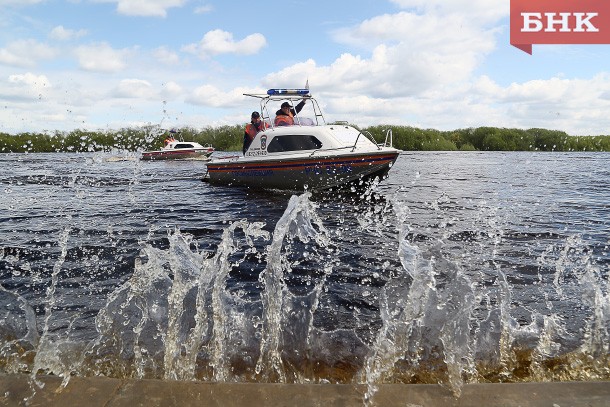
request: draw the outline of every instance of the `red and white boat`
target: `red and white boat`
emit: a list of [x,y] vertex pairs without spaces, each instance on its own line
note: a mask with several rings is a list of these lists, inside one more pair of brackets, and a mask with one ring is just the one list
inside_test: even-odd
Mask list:
[[[326,124],[317,101],[309,95],[309,89],[270,89],[266,95],[246,95],[259,98],[263,119],[269,127],[258,133],[243,156],[222,157],[214,158],[207,163],[207,173],[203,179],[213,184],[235,185],[259,188],[298,190],[322,190],[352,184],[361,184],[376,177],[383,180],[401,152],[392,146],[392,132],[388,130],[384,143],[378,144],[369,133],[363,132],[344,122]],[[294,118],[294,125],[286,126],[275,126],[268,111],[275,112],[272,107],[279,107],[279,102],[288,101],[293,106],[304,98],[313,113],[313,118],[301,117],[297,114]]]
[[194,142],[188,142],[175,140],[170,142],[164,147],[159,150],[142,152],[141,160],[160,160],[183,159],[208,159],[211,154],[216,150],[211,145],[202,146],[201,144]]

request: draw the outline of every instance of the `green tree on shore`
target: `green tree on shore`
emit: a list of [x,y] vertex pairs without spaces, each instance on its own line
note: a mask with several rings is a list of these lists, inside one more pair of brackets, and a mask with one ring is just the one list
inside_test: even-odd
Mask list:
[[[423,129],[407,126],[378,125],[362,129],[372,135],[377,142],[384,142],[388,129],[392,130],[394,147],[407,151],[610,151],[610,136],[571,136],[562,131],[534,128],[526,130],[490,127],[471,128],[448,131],[441,131],[433,129]],[[168,132],[155,125],[109,131],[93,131],[77,129],[69,132],[41,133],[22,133],[14,135],[0,132],[0,153],[50,152],[141,151],[159,149]],[[220,151],[241,151],[244,126],[234,125],[232,126],[208,127],[201,129],[186,127],[179,129],[179,137],[186,141],[194,141],[204,145],[210,144]]]

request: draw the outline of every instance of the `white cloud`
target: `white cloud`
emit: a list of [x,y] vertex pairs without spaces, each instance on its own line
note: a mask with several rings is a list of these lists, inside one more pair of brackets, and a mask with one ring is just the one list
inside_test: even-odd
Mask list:
[[309,78],[311,83],[324,89],[333,89],[339,92],[361,93],[376,97],[386,97],[413,96],[434,88],[438,89],[448,84],[469,80],[473,72],[484,56],[492,51],[495,45],[493,32],[466,26],[463,18],[456,15],[445,18],[434,16],[423,16],[406,12],[402,12],[392,15],[383,15],[365,21],[359,25],[336,33],[336,39],[351,44],[378,44],[373,47],[369,58],[347,53],[342,55],[328,66],[319,66],[312,60],[294,65],[267,76],[263,81],[271,86],[294,86]]
[[391,14],[380,15],[366,20],[355,26],[335,31],[332,36],[336,41],[367,52],[370,56],[345,53],[328,66],[317,66],[314,61],[294,65],[267,76],[264,83],[291,86],[306,77],[324,89],[334,89],[339,92],[350,92],[374,97],[395,98],[403,96],[416,96],[435,89],[441,89],[450,84],[456,85],[471,80],[476,68],[496,47],[496,37],[501,28],[486,28],[485,23],[492,22],[508,14],[507,4],[489,6],[484,0],[450,2],[438,0],[397,0],[393,1],[407,10]]
[[188,0],[97,0],[98,2],[117,3],[117,10],[119,14],[134,16],[157,17],[166,17],[168,8],[181,7],[186,4]]
[[177,54],[166,47],[157,47],[153,52],[153,56],[161,63],[168,65],[177,65],[180,63],[180,59]]
[[[443,86],[435,86],[412,93],[396,93],[393,97],[376,96],[371,83],[362,84],[362,79],[354,76],[358,69],[367,69],[368,61],[348,54],[338,58],[331,66],[317,67],[313,60],[294,65],[264,79],[268,86],[300,86],[308,76],[312,91],[322,104],[327,120],[346,120],[364,126],[381,123],[447,130],[469,127],[489,126],[525,128],[537,127],[562,130],[572,135],[610,134],[610,117],[607,113],[610,109],[610,73],[601,73],[589,79],[568,79],[558,77],[534,80],[502,86],[487,76],[448,83]],[[350,77],[351,82],[340,85],[341,79]],[[396,87],[405,87],[397,82]]]
[[471,24],[466,16],[460,15],[443,16],[432,14],[422,15],[406,12],[400,12],[395,14],[386,14],[366,20],[357,26],[340,30],[335,33],[335,39],[340,42],[344,42],[354,46],[387,42],[391,45],[400,43],[407,44],[415,51],[444,52],[478,52],[488,50],[492,42],[495,31],[484,30],[477,26]]
[[80,38],[86,35],[87,31],[83,29],[79,30],[66,29],[61,25],[56,27],[50,32],[49,37],[58,40],[63,41]]
[[610,102],[604,95],[610,92],[610,74],[602,73],[590,79],[568,79],[555,77],[548,79],[533,80],[522,83],[513,83],[503,88],[496,84],[491,78],[484,76],[474,83],[472,90],[487,100],[493,100],[497,103],[528,103],[533,102],[541,104],[569,107],[583,104],[588,107],[600,103],[605,105]]
[[9,76],[9,82],[11,83],[22,84],[26,85],[30,87],[46,87],[50,86],[48,78],[44,75],[36,75],[29,72],[21,75],[13,75]]
[[137,79],[123,79],[119,84],[116,89],[115,88],[111,94],[113,97],[126,98],[151,99],[156,98],[156,93],[149,81]]
[[214,107],[231,107],[243,102],[245,98],[244,93],[248,93],[252,90],[244,88],[236,88],[228,92],[225,92],[212,85],[207,85],[207,84],[196,88],[187,99],[188,102],[199,105]]
[[436,14],[440,15],[453,14],[464,15],[471,25],[478,25],[493,22],[510,14],[510,2],[505,0],[496,1],[482,0],[453,0],[449,1],[445,0],[392,0],[390,1],[405,9],[415,9],[427,14]]
[[60,113],[56,113],[58,114],[42,114],[41,119],[45,122],[54,122],[61,123],[67,120],[68,118],[66,114]]
[[125,50],[116,50],[105,43],[98,43],[85,46],[79,46],[74,51],[78,59],[81,68],[88,71],[111,72],[115,72],[123,70],[126,66],[125,62],[123,60],[127,53]]
[[23,67],[31,67],[36,65],[38,61],[45,59],[50,59],[56,56],[57,52],[54,48],[34,40],[31,39],[27,40],[18,40],[8,44],[5,48],[0,48],[0,64]]
[[19,6],[24,6],[36,4],[41,3],[47,1],[45,0],[0,0],[0,6],[10,6],[14,5]]
[[[599,74],[590,79],[576,79],[554,78],[515,83],[503,87],[487,76],[482,76],[469,85],[465,83],[461,86],[425,95],[419,99],[406,110],[415,115],[420,121],[421,126],[447,130],[463,127],[493,126],[502,127],[530,128],[535,127],[562,130],[572,135],[591,135],[600,134],[600,129],[610,129],[610,117],[606,114],[610,107],[610,101],[603,96],[610,91],[610,74]],[[397,103],[401,110],[405,109],[401,103]]]
[[214,9],[212,5],[208,5],[206,4],[195,8],[194,13],[197,14],[206,14],[210,12]]
[[163,83],[163,88],[161,92],[162,96],[167,99],[173,99],[179,96],[183,93],[183,88],[177,83],[173,81],[170,81],[164,84]]
[[261,50],[266,44],[266,39],[262,34],[258,33],[252,34],[239,41],[234,41],[233,34],[219,29],[207,32],[198,44],[190,44],[183,47],[184,51],[198,55],[203,59],[219,54],[232,53],[242,55],[248,55],[255,54]]
[[23,74],[10,75],[5,83],[0,82],[0,99],[13,100],[11,101],[30,100],[34,100],[41,99],[46,96],[52,87],[50,82],[45,75],[38,75],[28,72]]

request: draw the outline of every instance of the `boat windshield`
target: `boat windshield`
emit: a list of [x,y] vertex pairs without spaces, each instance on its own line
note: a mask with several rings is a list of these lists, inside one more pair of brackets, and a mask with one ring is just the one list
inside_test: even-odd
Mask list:
[[322,148],[322,144],[314,135],[287,135],[283,136],[277,136],[273,138],[266,150],[271,153],[276,152],[301,151],[302,150],[316,150]]
[[315,122],[312,118],[306,117],[301,117],[297,115],[294,119],[295,123],[295,124],[299,124],[303,126],[315,126]]

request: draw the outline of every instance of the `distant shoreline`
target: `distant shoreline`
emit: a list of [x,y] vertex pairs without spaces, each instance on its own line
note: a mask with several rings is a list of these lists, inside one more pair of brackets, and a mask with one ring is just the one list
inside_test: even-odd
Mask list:
[[[379,142],[384,142],[388,128],[392,130],[393,144],[396,148],[406,151],[513,151],[610,152],[610,136],[605,135],[593,136],[571,136],[562,131],[534,128],[525,130],[512,128],[480,127],[443,131],[432,129],[423,129],[407,126],[379,125],[360,129],[364,132],[368,132]],[[69,132],[37,133],[21,133],[14,135],[0,132],[0,153],[75,152],[102,152],[121,151],[134,152],[160,148],[167,134],[167,130],[154,126],[102,131],[74,130]],[[183,140],[213,145],[217,151],[241,151],[244,129],[241,125],[200,128],[187,127],[178,129],[180,136]]]

